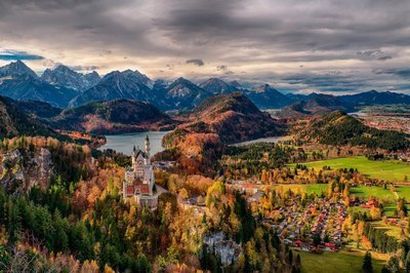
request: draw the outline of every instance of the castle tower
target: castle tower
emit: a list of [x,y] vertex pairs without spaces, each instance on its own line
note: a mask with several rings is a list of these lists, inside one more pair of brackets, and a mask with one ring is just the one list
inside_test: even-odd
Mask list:
[[131,157],[132,161],[132,168],[135,173],[136,170],[136,166],[137,164],[136,159],[136,155],[137,151],[135,145],[133,147],[133,152]]
[[145,142],[145,152],[147,156],[148,162],[150,158],[150,143],[148,135],[146,135]]

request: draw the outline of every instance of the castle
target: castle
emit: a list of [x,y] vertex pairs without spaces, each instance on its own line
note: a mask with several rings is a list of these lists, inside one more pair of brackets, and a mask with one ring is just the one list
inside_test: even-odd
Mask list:
[[153,167],[150,161],[150,142],[148,136],[146,136],[145,141],[145,151],[141,151],[141,150],[134,147],[132,157],[132,165],[131,169],[127,170],[125,174],[125,178],[123,182],[123,198],[125,199],[134,198],[137,203],[141,206],[144,206],[153,209],[157,208],[158,199],[158,195],[155,184],[155,180],[153,171]]

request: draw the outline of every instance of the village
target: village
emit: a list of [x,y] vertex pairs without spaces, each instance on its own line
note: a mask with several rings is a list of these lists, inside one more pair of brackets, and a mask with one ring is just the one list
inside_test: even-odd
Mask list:
[[289,200],[285,206],[278,208],[274,212],[277,220],[266,219],[267,222],[272,221],[271,227],[279,234],[279,236],[286,244],[304,251],[316,252],[325,251],[336,251],[343,245],[343,235],[342,226],[347,214],[346,208],[343,202],[339,199],[335,200],[326,198],[316,198],[304,206],[301,205],[301,196],[297,196]]

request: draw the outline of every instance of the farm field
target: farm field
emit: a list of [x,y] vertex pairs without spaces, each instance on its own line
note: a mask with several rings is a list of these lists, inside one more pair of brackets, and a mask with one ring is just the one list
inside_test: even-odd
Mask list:
[[395,202],[396,198],[393,192],[380,186],[356,186],[358,187],[354,187],[350,188],[350,193],[355,196],[360,198],[367,199],[370,197],[374,197],[384,202],[391,203]]
[[[323,272],[330,273],[341,273],[362,272],[361,268],[363,263],[363,258],[362,253],[350,253],[345,251],[341,251],[336,253],[332,253],[326,252],[322,254],[316,254],[305,252],[296,252],[301,255],[302,265],[302,273],[319,273]],[[380,272],[384,262],[378,260],[372,259],[374,272]]]
[[302,193],[311,194],[313,193],[319,195],[323,192],[325,195],[327,190],[328,184],[291,184],[287,185],[275,185],[274,188],[276,189],[280,189],[285,192],[289,190],[289,188],[292,192],[297,193]]
[[[389,188],[385,189],[381,186],[364,186],[360,185],[349,189],[351,194],[360,198],[367,199],[370,197],[374,197],[377,198],[385,203],[394,203],[397,199],[397,197],[404,198],[410,202],[410,186],[396,186],[394,189],[395,193],[391,190]],[[290,190],[296,193],[303,193],[310,194],[314,193],[318,195],[322,193],[326,194],[327,190],[328,184],[281,184],[272,186],[276,189],[281,189],[282,191],[286,191]]]
[[403,182],[406,175],[410,178],[410,164],[398,161],[389,160],[381,161],[375,161],[369,160],[363,156],[354,156],[356,157],[340,158],[317,161],[305,163],[303,164],[310,168],[320,169],[325,166],[329,166],[333,169],[346,168],[353,168],[358,169],[358,171],[371,177],[381,179],[388,181],[397,182]]
[[397,193],[399,197],[404,198],[408,201],[410,201],[410,186],[399,186],[395,188],[395,190]]

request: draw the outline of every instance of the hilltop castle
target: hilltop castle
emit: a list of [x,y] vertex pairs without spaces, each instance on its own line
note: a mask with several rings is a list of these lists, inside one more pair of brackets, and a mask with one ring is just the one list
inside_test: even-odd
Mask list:
[[131,169],[127,170],[125,174],[125,178],[123,182],[123,199],[133,198],[140,206],[144,206],[153,209],[157,207],[158,195],[156,191],[155,180],[153,171],[153,167],[150,161],[150,142],[148,136],[146,136],[145,141],[145,151],[142,151],[134,146],[132,157],[132,165]]

